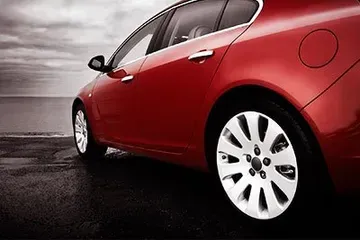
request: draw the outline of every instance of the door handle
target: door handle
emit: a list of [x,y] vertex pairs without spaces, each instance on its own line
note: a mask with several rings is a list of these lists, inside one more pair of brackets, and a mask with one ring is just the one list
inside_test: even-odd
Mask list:
[[134,76],[132,75],[127,75],[129,76],[126,76],[120,80],[123,82],[128,82],[133,80],[134,78]]
[[208,58],[214,55],[214,51],[212,50],[207,50],[205,51],[201,51],[194,54],[190,56],[189,56],[188,60],[192,61],[193,60],[199,59]]

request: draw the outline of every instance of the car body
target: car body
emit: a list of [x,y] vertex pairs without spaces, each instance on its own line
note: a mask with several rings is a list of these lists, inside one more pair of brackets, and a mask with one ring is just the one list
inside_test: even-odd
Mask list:
[[[192,0],[180,2],[159,13],[134,32],[117,50],[95,80],[83,88],[74,101],[74,105],[83,104],[95,141],[99,144],[117,148],[169,162],[208,171],[209,163],[207,140],[211,119],[215,117],[218,106],[227,107],[222,103],[231,97],[246,95],[250,101],[261,96],[269,96],[282,102],[294,112],[298,121],[309,129],[311,137],[318,146],[328,174],[336,190],[341,193],[358,189],[360,185],[360,78],[360,53],[359,49],[360,33],[357,28],[360,24],[360,3],[356,0],[297,0],[293,1],[271,0]],[[156,27],[152,26],[154,33],[147,43],[146,53],[123,64],[114,63],[119,55],[128,54],[126,44],[132,41],[145,28],[155,22]],[[181,36],[176,36],[179,20],[185,14],[193,23],[209,17],[213,20],[203,20],[207,24],[213,24],[213,29],[199,24]]]

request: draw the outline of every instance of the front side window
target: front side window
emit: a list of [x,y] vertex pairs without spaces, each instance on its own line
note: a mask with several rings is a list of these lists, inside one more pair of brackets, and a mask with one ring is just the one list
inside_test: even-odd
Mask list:
[[193,39],[206,35],[210,33],[214,32],[216,23],[224,4],[224,0],[203,0],[180,7],[176,10],[171,20],[165,33],[161,48],[165,48]]
[[140,30],[126,42],[116,54],[111,64],[113,68],[115,68],[124,64],[142,57],[146,55],[148,49],[151,41],[157,29],[161,23],[164,16],[161,16],[151,22],[145,26]]
[[222,18],[220,24],[219,30],[221,30],[239,25],[250,22],[253,17],[258,9],[259,8],[259,4],[257,1],[253,0],[229,0],[229,1],[226,7]]

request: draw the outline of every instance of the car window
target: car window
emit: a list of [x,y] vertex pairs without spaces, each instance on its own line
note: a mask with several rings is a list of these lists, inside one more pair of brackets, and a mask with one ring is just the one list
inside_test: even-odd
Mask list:
[[257,1],[253,0],[229,0],[220,23],[219,30],[221,30],[239,25],[252,21],[251,20],[254,15],[259,7],[259,3]]
[[189,4],[183,6],[176,9],[174,14],[169,24],[164,36],[161,46],[162,49],[171,46],[203,36],[208,34],[214,32],[215,27],[217,20],[224,5],[224,0],[205,0]]
[[124,44],[115,56],[113,61],[111,65],[115,68],[126,63],[137,59],[142,57],[146,55],[148,49],[151,41],[154,35],[156,30],[161,22],[164,16],[161,16],[148,24],[141,29]]

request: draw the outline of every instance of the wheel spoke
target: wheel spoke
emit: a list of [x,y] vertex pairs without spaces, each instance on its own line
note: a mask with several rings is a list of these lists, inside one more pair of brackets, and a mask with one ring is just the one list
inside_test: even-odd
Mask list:
[[80,133],[76,133],[76,139],[78,143],[79,141],[79,139],[80,141],[83,135]]
[[219,170],[221,179],[223,180],[224,179],[227,177],[240,173],[244,175],[245,171],[249,168],[246,168],[242,162],[237,162],[239,163],[222,163],[218,165]]
[[275,195],[275,194],[274,190],[273,190],[270,182],[267,182],[264,187],[264,192],[266,204],[267,204],[269,217],[276,216],[280,213],[281,213],[282,209]]
[[258,143],[260,142],[259,131],[259,114],[255,113],[251,112],[253,113],[248,113],[245,115],[249,129],[250,134],[251,138],[251,142],[254,143]]
[[227,126],[227,128],[238,141],[238,142],[242,145],[243,149],[248,149],[249,147],[250,142],[246,136],[243,131],[240,127],[238,121],[237,117],[236,119],[232,119]]
[[288,165],[295,166],[296,162],[296,157],[293,149],[290,144],[286,149],[284,149],[281,151],[272,155],[271,156],[272,162],[273,160],[274,165],[279,166],[284,165]]
[[77,124],[75,124],[75,132],[78,133],[82,133],[82,131],[81,127]]
[[269,121],[268,127],[267,129],[263,143],[263,150],[270,152],[271,152],[271,149],[276,139],[282,132],[281,128],[278,127],[277,124],[272,121]]
[[239,158],[243,155],[243,151],[241,149],[234,145],[225,138],[227,137],[221,136],[220,141],[219,139],[218,150],[220,152],[222,152],[229,155]]
[[260,212],[260,187],[259,185],[255,183],[256,184],[252,184],[249,200],[247,210],[248,211],[254,216],[259,216]]
[[82,148],[82,149],[85,153],[86,146],[85,145],[85,140],[84,138],[81,144]]
[[80,135],[77,139],[77,143],[80,144],[83,140],[83,136],[81,133]]
[[85,127],[86,122],[85,124],[85,120],[84,115],[82,111],[79,111],[78,115],[79,113],[79,119],[83,127],[84,125]]
[[82,122],[78,113],[76,116],[76,123],[81,126],[82,124]]
[[283,192],[287,197],[288,199],[292,198],[293,194],[294,194],[294,190],[296,187],[296,182],[288,179],[283,176],[274,169],[270,171],[269,170],[270,178]]
[[79,116],[81,121],[83,122],[84,116],[83,117],[83,112],[81,111],[79,111]]
[[245,175],[247,176],[244,176],[236,183],[234,187],[230,188],[228,191],[228,195],[230,196],[237,202],[240,196],[249,185],[251,180],[249,175]]

